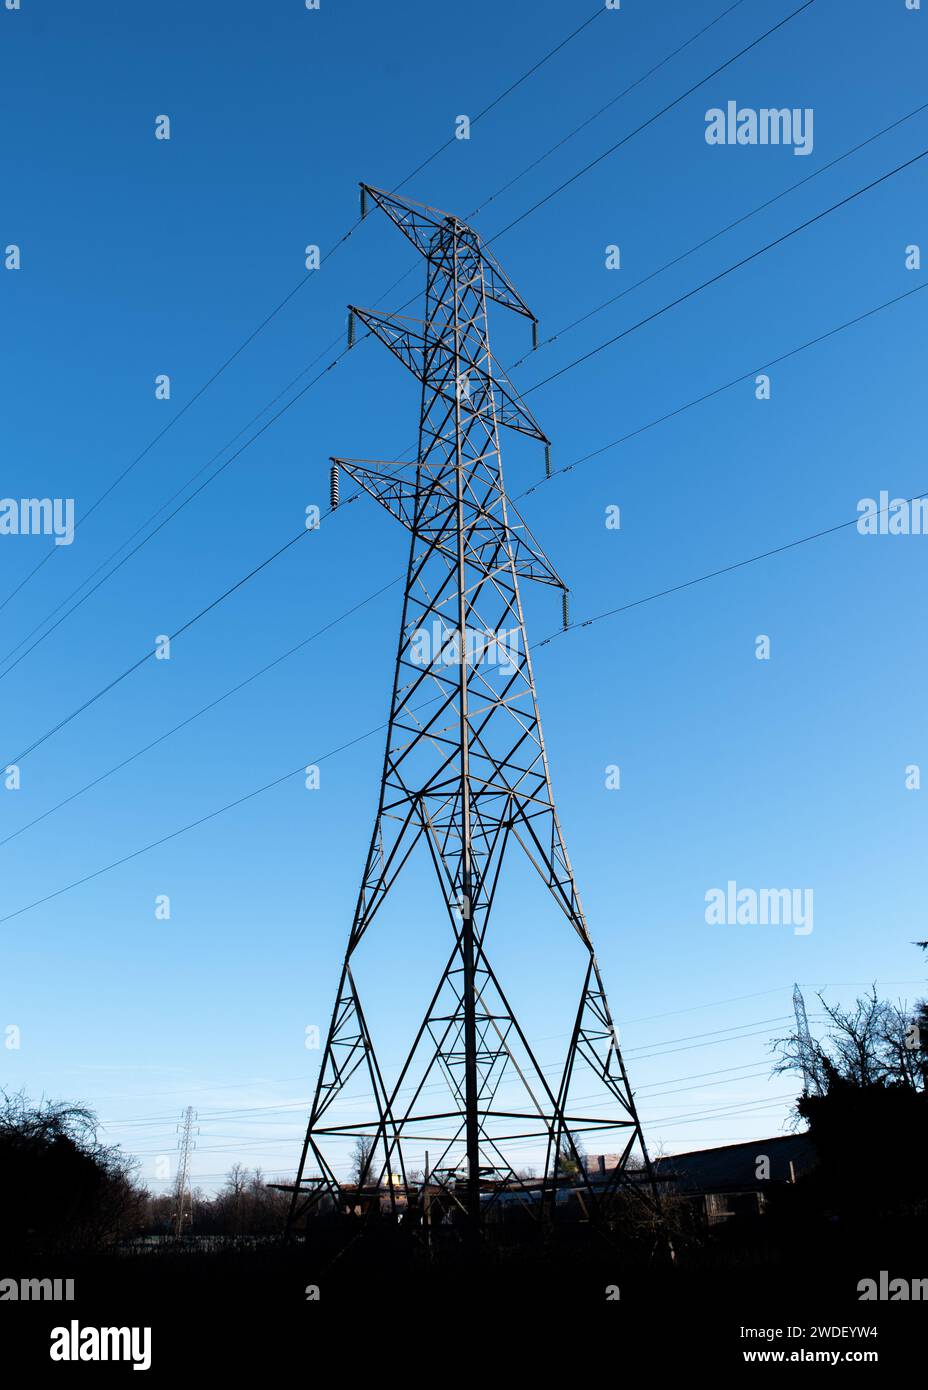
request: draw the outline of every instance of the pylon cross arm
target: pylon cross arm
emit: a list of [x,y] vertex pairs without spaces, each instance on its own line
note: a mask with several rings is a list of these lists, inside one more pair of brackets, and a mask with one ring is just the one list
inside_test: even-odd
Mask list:
[[494,360],[492,376],[485,366],[476,362],[466,362],[464,371],[455,376],[453,345],[427,332],[419,332],[391,316],[351,305],[350,310],[403,364],[421,382],[425,382],[439,395],[451,403],[459,400],[463,413],[471,415],[484,415],[486,398],[492,399],[499,423],[546,444],[550,442],[529,409],[521,399],[514,385]]
[[482,289],[485,297],[535,322],[535,316],[516,289],[508,275],[473,228],[440,210],[362,183],[362,196],[379,207],[427,259],[432,259],[452,228],[459,238],[470,243],[470,250],[480,260],[482,271]]
[[[416,482],[417,464],[383,460],[359,460],[333,456],[331,461],[346,472],[363,489],[409,530],[426,535],[436,513],[449,503],[442,489],[440,475],[433,481],[437,496],[433,507],[427,506],[428,480]],[[515,516],[514,525],[498,516],[493,516],[468,497],[464,503],[465,515],[471,523],[477,517],[488,523],[488,535],[483,539],[470,541],[467,548],[476,564],[487,547],[501,548],[505,552],[511,550],[517,576],[564,589],[564,582],[512,502],[507,499],[507,510]]]

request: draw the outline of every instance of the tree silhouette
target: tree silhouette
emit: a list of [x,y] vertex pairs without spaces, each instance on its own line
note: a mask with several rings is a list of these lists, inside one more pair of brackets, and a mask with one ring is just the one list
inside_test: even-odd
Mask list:
[[97,1122],[93,1112],[84,1106],[48,1101],[33,1106],[23,1094],[0,1093],[0,1224],[6,1248],[23,1256],[104,1247],[130,1232],[138,1220],[145,1195],[134,1183],[134,1165],[117,1147],[104,1145],[97,1139]]

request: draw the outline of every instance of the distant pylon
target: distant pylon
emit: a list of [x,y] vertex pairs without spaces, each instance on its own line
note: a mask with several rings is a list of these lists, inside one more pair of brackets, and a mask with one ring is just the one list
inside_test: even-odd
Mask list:
[[189,1205],[187,1201],[189,1186],[189,1176],[190,1156],[195,1145],[194,1128],[195,1113],[193,1108],[187,1106],[177,1127],[180,1136],[178,1141],[179,1159],[175,1193],[173,1220],[174,1236],[181,1237],[185,1221],[192,1218],[192,1191],[189,1191]]
[[810,1094],[814,1093],[819,1094],[821,1090],[817,1069],[814,1062],[815,1048],[809,1027],[803,995],[797,982],[793,991],[793,1000],[796,1022],[796,1032],[803,1075],[803,1088],[805,1093]]
[[[351,306],[349,317],[386,345],[421,383],[419,446],[414,464],[338,458],[332,461],[407,528],[411,540],[379,804],[291,1202],[291,1227],[327,1192],[339,1207],[401,1208],[414,1220],[417,1189],[409,1170],[431,1152],[431,1192],[440,1189],[448,1219],[474,1231],[505,1190],[541,1220],[552,1215],[574,1188],[574,1207],[592,1220],[614,1208],[617,1191],[657,1212],[659,1205],[642,1131],[555,808],[518,583],[529,578],[565,592],[565,585],[513,505],[504,488],[499,439],[501,424],[546,446],[547,438],[489,351],[487,301],[502,305],[534,323],[534,316],[476,232],[453,216],[365,185],[361,191],[399,227],[426,260],[425,319],[400,318]],[[490,915],[509,849],[522,851],[571,929],[574,1011],[563,1065],[541,1067],[488,955]],[[413,917],[428,945],[442,919],[449,934],[445,963],[402,1066],[387,1073],[378,1056],[361,998],[367,933],[416,850],[438,877],[438,916],[419,896]],[[526,960],[541,951],[535,912],[521,891],[518,904],[508,904],[508,951],[519,928]],[[620,1154],[606,1176],[591,1175],[582,1161],[582,1143]],[[519,1174],[526,1142],[545,1155],[540,1180]],[[361,1156],[348,1199],[342,1181],[350,1142]]]

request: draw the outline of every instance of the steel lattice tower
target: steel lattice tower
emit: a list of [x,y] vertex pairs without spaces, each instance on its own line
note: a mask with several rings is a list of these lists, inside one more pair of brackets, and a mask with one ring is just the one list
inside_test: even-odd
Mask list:
[[803,1074],[803,1089],[808,1094],[820,1094],[821,1090],[815,1066],[815,1050],[808,1022],[804,999],[798,983],[795,983],[793,993],[793,1001],[796,1024],[796,1034]]
[[[175,1201],[173,1217],[174,1235],[179,1238],[183,1233],[184,1224],[189,1212],[185,1208],[185,1201],[190,1189],[189,1178],[190,1156],[195,1145],[194,1128],[195,1110],[188,1105],[177,1128],[179,1134],[178,1147],[180,1154],[175,1190]],[[190,1191],[189,1217],[192,1221],[192,1191]]]
[[[562,582],[505,493],[500,456],[500,424],[548,445],[541,429],[490,354],[487,300],[535,319],[477,233],[454,217],[362,184],[362,212],[368,199],[384,211],[425,257],[427,278],[424,322],[350,308],[351,315],[384,343],[422,383],[418,461],[408,465],[366,460],[332,460],[411,531],[411,543],[379,804],[291,1202],[291,1228],[324,1192],[340,1196],[331,1147],[349,1136],[371,1144],[359,1184],[410,1196],[409,1147],[424,1141],[458,1206],[474,1226],[501,1181],[519,1182],[506,1144],[535,1137],[545,1151],[541,1211],[553,1211],[566,1162],[594,1208],[623,1188],[657,1209],[652,1170],[554,804],[518,584],[528,578],[565,590]],[[560,1077],[548,1080],[516,1018],[488,955],[488,925],[507,851],[515,844],[526,854],[576,935],[578,1004]],[[393,885],[417,847],[432,860],[449,926],[450,953],[404,1064],[388,1084],[368,1028],[354,970],[365,938]],[[579,1138],[619,1151],[607,1177],[591,1181],[579,1152]],[[364,1121],[339,1113],[338,1100],[355,1074],[363,1076],[371,1110]],[[497,1100],[504,1077],[524,1098],[518,1106]],[[592,1109],[584,1092],[594,1081],[602,1106]]]

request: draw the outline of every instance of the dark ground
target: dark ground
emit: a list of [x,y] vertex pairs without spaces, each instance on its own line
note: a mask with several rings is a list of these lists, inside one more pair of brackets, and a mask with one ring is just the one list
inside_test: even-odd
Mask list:
[[[570,1367],[588,1383],[622,1381],[633,1366],[660,1386],[674,1372],[699,1380],[721,1373],[751,1379],[759,1370],[744,1361],[744,1350],[838,1352],[839,1365],[790,1364],[785,1371],[924,1378],[928,1302],[859,1302],[857,1282],[866,1277],[928,1278],[925,1217],[918,1215],[853,1232],[830,1222],[802,1232],[761,1223],[723,1230],[675,1261],[625,1265],[619,1252],[577,1230],[566,1235],[559,1250],[497,1249],[472,1262],[452,1248],[427,1261],[386,1226],[346,1246],[343,1231],[320,1232],[307,1246],[255,1245],[207,1252],[164,1247],[145,1253],[30,1260],[26,1266],[0,1256],[0,1276],[74,1277],[75,1301],[56,1303],[0,1302],[0,1339],[4,1372],[60,1379],[133,1375],[129,1364],[56,1364],[48,1356],[50,1329],[76,1318],[82,1326],[125,1325],[152,1327],[152,1376],[207,1375],[221,1382],[296,1373],[302,1385],[334,1376],[352,1380],[384,1356],[395,1366],[389,1381],[473,1373],[503,1379],[494,1358],[523,1375],[561,1376]],[[850,1366],[843,1358],[862,1349],[879,1352],[879,1363]],[[779,1338],[743,1337],[742,1328],[783,1330]],[[876,1328],[875,1337],[839,1335],[847,1328]],[[814,1338],[812,1328],[834,1328],[833,1336]],[[307,1297],[308,1286],[318,1286],[318,1300]]]

